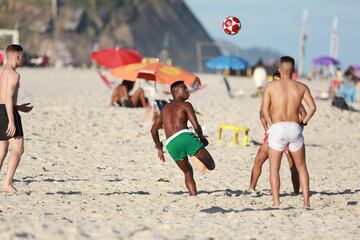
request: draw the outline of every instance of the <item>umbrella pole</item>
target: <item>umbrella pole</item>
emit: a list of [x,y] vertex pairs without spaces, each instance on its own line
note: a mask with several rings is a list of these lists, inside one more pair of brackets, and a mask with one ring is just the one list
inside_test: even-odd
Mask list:
[[229,83],[227,79],[226,80],[225,71],[224,69],[223,76],[223,80],[225,84],[226,88],[227,91],[230,98],[233,98],[233,96],[231,92],[231,88]]

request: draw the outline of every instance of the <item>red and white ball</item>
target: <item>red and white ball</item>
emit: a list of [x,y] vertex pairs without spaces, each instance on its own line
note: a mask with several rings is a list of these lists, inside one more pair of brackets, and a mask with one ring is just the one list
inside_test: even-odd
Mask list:
[[241,24],[240,20],[236,17],[232,16],[228,16],[223,22],[222,25],[223,29],[226,34],[233,35],[237,34],[240,30],[241,28]]

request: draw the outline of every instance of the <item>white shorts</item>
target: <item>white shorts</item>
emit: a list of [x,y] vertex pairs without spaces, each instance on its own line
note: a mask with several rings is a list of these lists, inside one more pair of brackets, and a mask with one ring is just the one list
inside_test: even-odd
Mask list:
[[267,82],[266,79],[254,79],[255,84],[256,88],[260,88],[265,86],[266,82]]
[[269,138],[268,139],[268,143],[269,147],[275,150],[280,152],[284,151],[287,145],[288,145],[289,150],[290,152],[294,152],[298,150],[303,146],[304,142],[304,138],[302,132],[302,128],[298,123],[294,122],[277,122],[279,123],[272,124],[269,130],[268,131]]

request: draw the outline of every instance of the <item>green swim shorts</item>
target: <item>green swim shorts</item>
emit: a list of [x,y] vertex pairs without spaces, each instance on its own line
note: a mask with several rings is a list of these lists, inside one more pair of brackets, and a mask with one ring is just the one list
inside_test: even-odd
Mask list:
[[167,139],[166,146],[167,149],[172,158],[176,161],[179,161],[184,159],[188,156],[186,155],[193,156],[203,147],[203,146],[198,137],[188,129],[184,129],[179,131]]

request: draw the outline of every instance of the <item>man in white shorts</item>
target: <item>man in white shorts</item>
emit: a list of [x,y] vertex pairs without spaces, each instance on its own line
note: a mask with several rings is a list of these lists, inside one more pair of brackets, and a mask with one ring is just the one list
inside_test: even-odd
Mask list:
[[[269,148],[270,178],[270,183],[274,206],[280,206],[279,194],[280,184],[280,179],[279,172],[282,155],[287,145],[294,159],[295,164],[299,174],[300,184],[303,194],[305,207],[310,207],[309,190],[309,177],[306,165],[304,139],[302,133],[302,125],[306,125],[315,112],[316,108],[315,103],[312,97],[309,89],[305,84],[291,80],[291,76],[294,70],[295,61],[292,57],[285,56],[281,58],[279,71],[281,75],[281,79],[267,84],[265,88],[261,111],[269,128],[268,132],[269,136],[268,144]],[[308,107],[306,116],[300,122],[298,112],[303,99]]]

